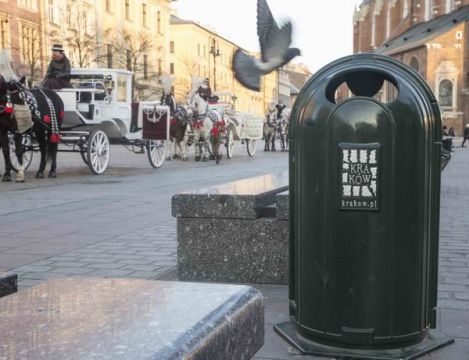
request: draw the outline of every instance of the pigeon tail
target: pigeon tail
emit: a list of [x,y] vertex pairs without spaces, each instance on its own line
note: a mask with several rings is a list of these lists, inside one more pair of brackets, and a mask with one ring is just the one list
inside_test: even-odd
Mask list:
[[242,85],[251,90],[260,91],[260,80],[262,73],[260,69],[256,66],[255,59],[245,53],[241,50],[237,49],[233,57],[232,67],[234,71],[235,77]]

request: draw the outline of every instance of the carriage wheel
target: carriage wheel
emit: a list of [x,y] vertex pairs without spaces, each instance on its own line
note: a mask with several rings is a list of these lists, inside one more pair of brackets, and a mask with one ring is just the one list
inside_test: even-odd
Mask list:
[[149,140],[146,144],[148,158],[150,163],[153,168],[157,168],[161,167],[164,162],[166,158],[166,154],[167,142],[166,140]]
[[[27,134],[23,134],[22,138],[23,156],[23,160],[24,170],[28,169],[32,161],[33,155],[32,144],[32,140],[31,136]],[[14,171],[17,172],[18,168],[18,160],[15,153],[15,146],[14,137],[11,135],[9,135],[10,159],[11,164]]]
[[249,156],[252,157],[255,155],[256,151],[256,140],[246,140],[247,151]]
[[230,159],[233,157],[234,147],[234,137],[233,132],[230,128],[228,131],[226,143],[227,158]]
[[110,157],[110,145],[109,140],[106,134],[101,130],[94,130],[91,134],[88,140],[87,155],[87,162],[89,167],[93,174],[98,175],[102,174],[106,169],[108,165]]

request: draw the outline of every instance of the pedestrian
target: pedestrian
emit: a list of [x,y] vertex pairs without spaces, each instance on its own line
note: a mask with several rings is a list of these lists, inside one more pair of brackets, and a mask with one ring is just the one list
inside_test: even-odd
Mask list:
[[466,124],[466,125],[463,132],[463,138],[462,147],[466,147],[464,145],[467,139],[468,141],[469,139],[469,124]]
[[448,136],[448,132],[447,127],[446,125],[443,125],[443,136]]
[[455,136],[454,128],[452,127],[450,127],[448,132],[448,136],[452,137],[456,137]]
[[209,84],[209,78],[205,78],[201,85],[199,87],[197,91],[197,92],[204,101],[208,102],[210,98],[212,95],[212,91]]
[[58,44],[54,44],[52,48],[52,59],[48,67],[45,79],[41,85],[43,87],[51,89],[60,89],[70,87],[71,64],[69,60],[64,53],[62,45]]

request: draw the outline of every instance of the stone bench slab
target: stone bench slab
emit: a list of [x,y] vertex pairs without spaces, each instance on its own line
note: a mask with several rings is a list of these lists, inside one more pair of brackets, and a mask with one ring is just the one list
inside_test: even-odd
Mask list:
[[189,281],[208,281],[267,284],[288,284],[288,221],[266,218],[254,219],[212,219],[178,218],[177,228],[178,248],[177,254],[178,262],[178,279]]
[[4,272],[0,272],[0,298],[14,293],[17,292],[17,274],[10,273]]
[[247,286],[118,279],[69,278],[52,280],[37,286],[0,299],[0,358],[50,360],[98,359],[102,360],[134,359],[250,359],[263,344],[264,329],[263,298],[259,291]]
[[269,174],[215,186],[200,189],[195,191],[184,193],[174,195],[172,201],[172,214],[174,217],[197,218],[236,218],[255,219],[261,217],[263,208],[270,204],[275,203],[277,194],[288,189],[288,172],[284,172],[276,174]]
[[284,220],[288,220],[289,218],[289,192],[287,189],[287,191],[277,194],[276,205],[276,217],[279,219]]

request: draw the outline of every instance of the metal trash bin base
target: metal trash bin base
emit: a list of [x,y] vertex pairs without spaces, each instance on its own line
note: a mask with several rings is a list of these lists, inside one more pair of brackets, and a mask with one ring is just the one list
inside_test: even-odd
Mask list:
[[291,345],[300,351],[305,355],[310,355],[346,359],[381,360],[411,360],[416,359],[429,353],[441,348],[454,342],[454,340],[446,336],[437,330],[433,329],[429,330],[428,336],[422,342],[408,347],[382,350],[368,349],[356,349],[342,348],[324,345],[310,341],[300,336],[296,330],[294,325],[291,321],[287,321],[274,326],[274,331],[278,334]]

